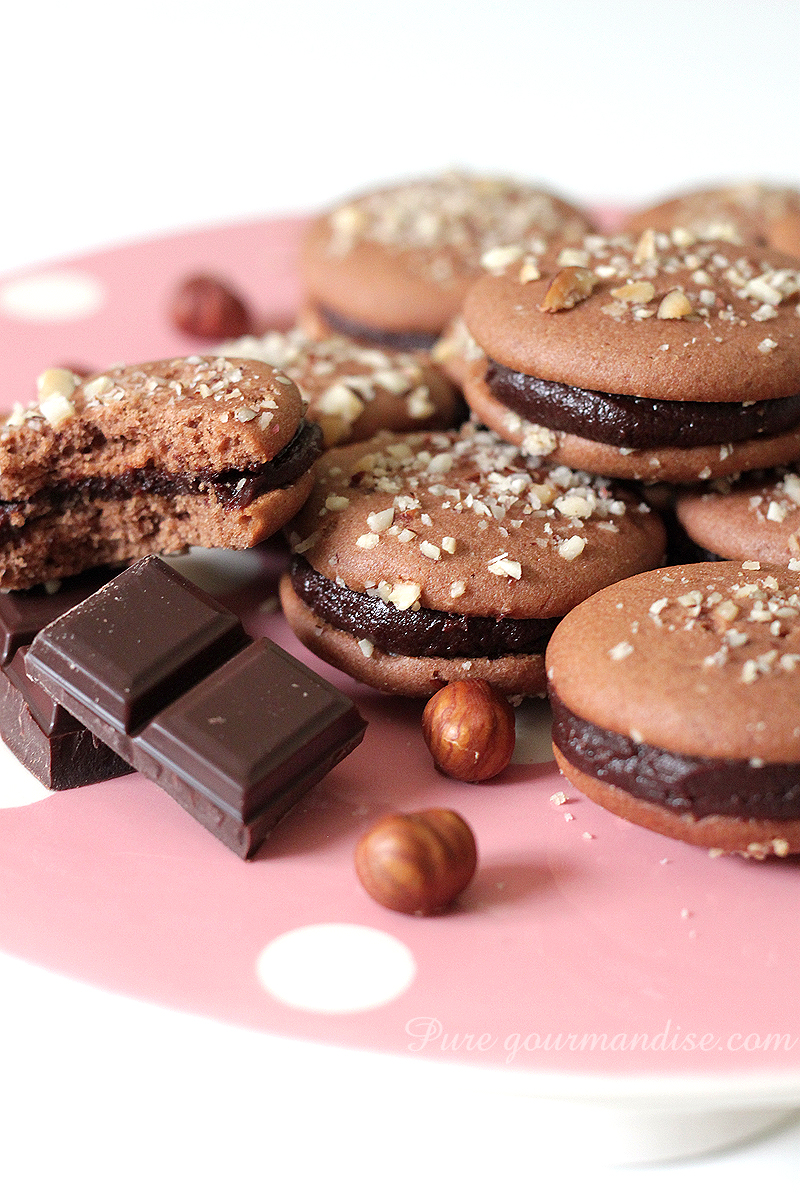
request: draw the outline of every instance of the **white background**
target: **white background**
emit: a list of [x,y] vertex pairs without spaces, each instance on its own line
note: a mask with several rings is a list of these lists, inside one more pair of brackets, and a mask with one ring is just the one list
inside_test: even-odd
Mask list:
[[[309,211],[365,184],[459,165],[538,179],[579,200],[637,203],[692,183],[745,177],[800,185],[800,4],[795,0],[680,0],[649,6],[641,0],[483,3],[436,0],[186,4],[171,0],[140,0],[131,6],[76,1],[17,5],[3,16],[0,271],[140,236],[245,216]],[[605,1168],[581,1161],[581,1139],[568,1151],[541,1143],[533,1111],[510,1098],[483,1107],[411,1085],[401,1096],[367,1095],[340,1061],[314,1055],[293,1061],[265,1039],[96,992],[9,959],[0,959],[0,1192],[12,1200],[78,1193],[85,1197],[315,1197],[336,1190],[354,1196],[578,1196],[590,1187],[595,1195],[692,1197],[797,1188],[800,1136],[796,1125],[758,1144],[699,1161],[658,1168]]]

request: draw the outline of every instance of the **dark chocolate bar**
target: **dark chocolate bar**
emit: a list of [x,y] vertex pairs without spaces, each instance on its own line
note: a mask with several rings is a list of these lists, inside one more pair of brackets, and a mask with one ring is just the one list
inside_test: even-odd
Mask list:
[[251,640],[231,613],[156,557],[141,560],[38,634],[28,654],[28,670],[64,707],[138,771],[162,787],[207,828],[243,858],[251,857],[275,824],[303,794],[361,741],[366,724],[349,698],[267,639]]
[[64,790],[104,781],[129,773],[132,768],[61,706],[39,685],[28,677],[25,664],[27,649],[23,645],[0,672],[0,731],[3,740],[25,767],[44,785],[54,791]]
[[29,590],[0,593],[0,736],[20,761],[44,786],[56,791],[104,781],[130,772],[132,768],[82,725],[27,675],[25,664],[26,648],[43,627],[94,592],[118,573],[118,569],[99,568],[65,581],[53,592],[40,585]]
[[39,631],[78,603],[87,598],[118,574],[120,568],[99,567],[61,581],[56,581],[55,590],[49,590],[42,584],[26,590],[0,592],[0,666],[5,666],[21,646],[28,646]]

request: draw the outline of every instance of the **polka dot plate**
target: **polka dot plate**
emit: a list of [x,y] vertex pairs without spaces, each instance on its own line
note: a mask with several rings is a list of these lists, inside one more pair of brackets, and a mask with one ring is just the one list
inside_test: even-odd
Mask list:
[[[514,762],[500,778],[484,785],[459,785],[437,773],[420,738],[420,704],[370,692],[316,661],[297,643],[276,608],[276,587],[284,554],[271,546],[242,553],[194,552],[176,564],[240,612],[250,633],[268,635],[351,694],[370,723],[363,744],[293,809],[252,863],[241,862],[156,787],[136,776],[50,795],[0,745],[0,949],[100,987],[285,1037],[525,1074],[545,1094],[624,1095],[698,1089],[780,1099],[800,1099],[800,1027],[796,1002],[797,910],[800,888],[797,863],[718,859],[624,823],[566,787],[551,760],[544,702],[525,702],[518,711],[519,738]],[[226,276],[252,300],[266,325],[289,326],[299,299],[293,264],[301,222],[289,219],[236,225],[125,246],[0,280],[3,409],[33,398],[35,376],[47,366],[64,364],[93,368],[203,350],[204,346],[172,329],[168,317],[171,292],[184,275],[204,270]],[[386,811],[438,806],[455,807],[473,826],[481,852],[477,876],[452,912],[429,920],[382,910],[361,890],[352,868],[353,846],[366,826]]]

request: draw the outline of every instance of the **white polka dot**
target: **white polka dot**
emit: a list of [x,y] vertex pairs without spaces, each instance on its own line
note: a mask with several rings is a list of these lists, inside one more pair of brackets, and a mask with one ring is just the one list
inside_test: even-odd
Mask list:
[[85,272],[66,270],[59,270],[26,276],[6,283],[0,290],[0,309],[9,316],[32,321],[47,321],[76,320],[92,315],[102,307],[105,301],[105,287],[97,278]]
[[416,963],[409,949],[398,938],[374,928],[351,924],[331,924],[300,927],[280,935],[266,946],[257,959],[256,971],[261,984],[276,999],[292,1007],[314,1012],[333,1013],[357,1012],[381,1006],[403,993],[410,985],[416,972]]
[[52,791],[39,782],[19,761],[13,753],[4,743],[0,741],[0,809],[16,808],[33,804],[51,795]]

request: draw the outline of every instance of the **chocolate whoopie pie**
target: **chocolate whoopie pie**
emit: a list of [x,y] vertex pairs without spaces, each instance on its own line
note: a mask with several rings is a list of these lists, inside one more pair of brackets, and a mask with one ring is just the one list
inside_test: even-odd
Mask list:
[[569,466],[617,477],[653,481],[690,482],[793,461],[800,452],[800,263],[775,251],[697,240],[683,230],[670,234],[647,231],[640,238],[592,236],[536,263],[528,254],[481,278],[470,291],[465,306],[465,322],[486,357],[471,364],[463,391],[479,419],[516,444]]
[[793,564],[800,561],[800,475],[796,463],[788,467],[750,474],[735,481],[722,480],[701,490],[688,490],[678,495],[675,502],[675,514],[685,533],[709,558],[730,559],[757,559],[766,563]]
[[543,649],[557,621],[583,598],[612,581],[661,562],[665,539],[662,523],[644,505],[612,488],[607,481],[561,467],[546,469],[492,433],[469,425],[459,431],[419,433],[402,438],[386,433],[358,445],[334,448],[322,457],[314,492],[291,526],[294,555],[290,572],[281,580],[281,599],[288,621],[304,645],[350,675],[377,688],[411,696],[427,696],[452,679],[482,678],[508,694],[537,695],[545,690]]
[[659,569],[613,585],[575,608],[558,627],[547,650],[548,688],[554,716],[553,739],[557,762],[568,779],[591,799],[630,821],[689,843],[758,858],[800,852],[800,570],[733,561]]
[[130,366],[118,366],[81,382],[68,370],[54,369],[39,377],[39,403],[15,410],[0,426],[0,587],[26,588],[103,564],[119,563],[153,553],[177,553],[193,545],[240,548],[257,544],[281,527],[305,501],[313,482],[313,466],[321,450],[321,431],[304,419],[304,402],[294,382],[265,364],[246,360],[194,356]]
[[316,337],[336,331],[370,343],[398,349],[429,349],[450,319],[459,312],[469,284],[480,274],[482,257],[507,244],[557,236],[569,239],[580,237],[592,227],[587,215],[551,193],[518,181],[450,172],[436,177],[389,186],[353,198],[317,218],[309,228],[302,251],[300,267],[306,298],[303,325]]
[[446,428],[454,424],[464,405],[451,383],[426,354],[369,347],[343,336],[313,339],[298,327],[286,333],[272,331],[260,337],[246,336],[218,347],[219,354],[264,360],[285,373],[297,384],[308,403],[307,417],[321,426],[325,446],[363,440],[384,429],[402,432],[415,429]]
[[750,181],[717,186],[683,193],[636,212],[629,216],[625,223],[625,230],[638,234],[649,228],[667,231],[679,227],[702,239],[721,239],[732,242],[768,245],[800,258],[800,189]]

